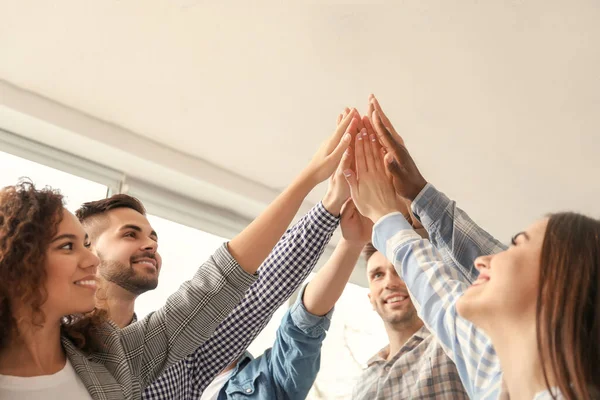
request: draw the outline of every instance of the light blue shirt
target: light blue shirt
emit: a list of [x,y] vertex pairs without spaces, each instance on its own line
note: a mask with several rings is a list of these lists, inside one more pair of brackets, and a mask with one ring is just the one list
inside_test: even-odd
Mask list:
[[[474,325],[457,314],[456,302],[478,276],[478,272],[472,263],[476,257],[503,251],[506,247],[478,226],[446,196],[428,184],[413,202],[413,211],[427,230],[431,240],[422,239],[400,213],[392,213],[380,219],[374,226],[373,235],[374,246],[391,261],[406,284],[419,315],[429,330],[436,335],[448,356],[454,361],[464,386],[471,398],[488,400],[509,397],[503,386],[503,377],[499,360],[489,337]],[[551,399],[551,395],[547,390],[534,396],[536,400]]]

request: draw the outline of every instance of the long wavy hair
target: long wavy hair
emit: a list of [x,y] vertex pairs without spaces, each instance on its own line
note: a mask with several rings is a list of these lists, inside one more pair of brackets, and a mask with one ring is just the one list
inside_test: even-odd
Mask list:
[[550,216],[541,252],[541,263],[536,316],[538,350],[543,365],[550,366],[543,371],[546,384],[550,388],[548,376],[553,376],[560,391],[568,400],[578,400],[589,399],[599,395],[600,385],[600,222],[582,215],[573,213],[559,213]]
[[[63,196],[56,190],[49,188],[38,190],[30,180],[22,180],[16,185],[6,187],[0,190],[0,349],[4,348],[17,338],[19,322],[14,314],[15,304],[26,305],[31,311],[32,325],[40,327],[45,323],[45,316],[41,308],[47,299],[46,280],[46,253],[51,241],[58,231],[58,227],[63,217]],[[61,327],[63,334],[70,338],[77,347],[85,351],[99,350],[100,343],[95,332],[97,327],[107,319],[106,311],[95,309],[85,314],[64,316]]]

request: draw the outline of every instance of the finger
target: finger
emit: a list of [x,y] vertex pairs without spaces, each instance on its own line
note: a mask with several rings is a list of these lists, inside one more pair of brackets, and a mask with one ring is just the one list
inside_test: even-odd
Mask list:
[[343,218],[347,217],[351,217],[355,208],[355,206],[351,198],[348,198],[344,204],[341,209],[341,217]]
[[373,152],[373,147],[370,138],[365,129],[362,134],[364,145],[365,159],[368,171],[377,172],[377,167],[375,164],[375,160]]
[[336,121],[336,126],[338,126],[342,120],[343,118],[343,114],[339,114]]
[[379,140],[383,146],[387,148],[388,151],[395,151],[399,144],[392,135],[390,131],[384,125],[377,110],[373,112],[372,122]]
[[372,134],[376,134],[376,133],[370,120],[369,116],[363,116],[362,118],[363,124],[369,135],[369,136]]
[[368,105],[367,116],[371,117],[373,112],[375,109],[375,105],[373,101],[374,97],[374,96],[372,93],[369,97]]
[[348,169],[344,171],[344,176],[350,188],[350,191],[352,199],[356,199],[358,195],[358,187],[357,182],[356,175],[353,170]]
[[397,132],[391,122],[382,109],[380,104],[374,95],[371,96],[370,102],[374,110],[376,110],[380,116],[384,124],[390,131],[395,140],[404,144],[403,138]]
[[389,180],[393,181],[394,177],[394,176],[387,166],[386,163],[387,163],[386,158],[387,153],[384,147],[381,147],[380,150],[381,164],[386,173],[387,176]]
[[355,144],[355,157],[356,173],[359,178],[368,171],[366,162],[365,157],[364,144],[365,140],[363,140],[364,137],[362,133],[358,133],[356,137]]
[[343,135],[347,130],[353,119],[353,114],[349,113],[344,117],[343,117],[341,122],[337,127],[334,133],[331,138],[331,147],[335,146],[336,145],[340,142]]
[[342,120],[348,115],[349,111],[350,111],[348,107],[345,107],[345,108],[342,113],[341,116],[342,114]]
[[401,167],[399,162],[393,157],[391,153],[387,153],[384,159],[386,167],[393,177],[395,177],[399,179],[402,179],[404,172]]
[[370,102],[375,110],[379,113],[384,123],[388,128],[393,129],[391,122],[384,112],[380,104],[377,99],[373,94],[371,98],[370,97]]
[[[334,165],[338,165],[342,159],[345,152],[349,147],[351,140],[352,142],[352,137],[349,133],[345,133],[342,139],[331,153],[327,157]],[[333,164],[328,164],[331,165]]]
[[353,154],[352,150],[349,146],[345,151],[342,157],[342,159],[339,165],[338,170],[343,173],[343,171],[350,169],[352,169],[352,166]]
[[[371,153],[373,157],[373,167],[375,171],[380,171],[385,169],[383,165],[383,161],[381,149],[382,149],[375,134],[371,134],[369,137],[369,141],[371,149]],[[369,171],[371,168],[369,165]]]
[[356,108],[352,108],[354,109],[352,110],[355,114],[355,116],[358,120],[359,121],[358,126],[358,130],[361,131],[364,127],[364,123],[363,125],[362,119],[360,115],[360,114]]

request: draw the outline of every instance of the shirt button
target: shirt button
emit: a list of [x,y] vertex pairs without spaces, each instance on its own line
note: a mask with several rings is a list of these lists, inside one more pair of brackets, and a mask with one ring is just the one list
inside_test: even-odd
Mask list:
[[391,368],[390,366],[386,366],[385,369],[385,371],[389,372]]
[[247,393],[251,393],[252,391],[252,389],[248,388],[244,391]]

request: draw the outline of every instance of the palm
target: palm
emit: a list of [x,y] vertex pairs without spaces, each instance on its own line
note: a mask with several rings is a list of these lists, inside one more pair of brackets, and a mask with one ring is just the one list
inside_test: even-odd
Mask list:
[[365,243],[370,240],[373,224],[370,220],[359,213],[352,201],[349,201],[342,212],[341,227],[343,238],[350,242],[358,242]]

